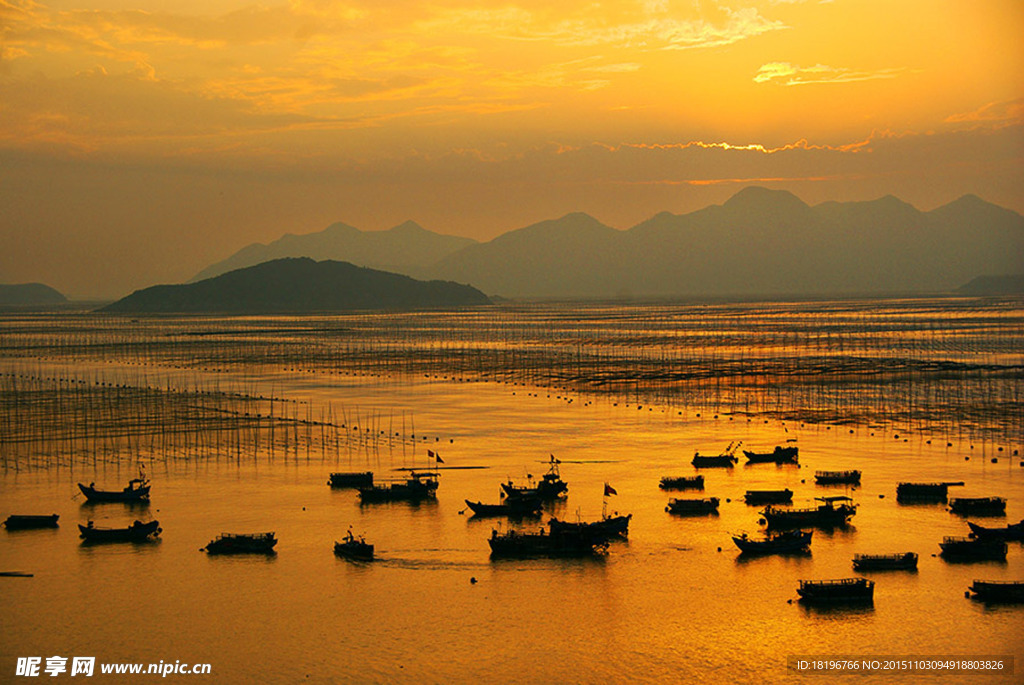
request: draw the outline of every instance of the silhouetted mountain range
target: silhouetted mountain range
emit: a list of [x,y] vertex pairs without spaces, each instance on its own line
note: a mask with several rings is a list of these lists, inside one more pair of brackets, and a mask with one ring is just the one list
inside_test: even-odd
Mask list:
[[[813,295],[950,292],[981,274],[1024,273],[1024,216],[968,195],[931,212],[922,212],[890,195],[870,202],[827,202],[811,207],[790,193],[748,186],[723,204],[680,215],[663,212],[625,231],[610,228],[584,213],[575,213],[509,232],[486,243],[467,243],[427,265],[419,264],[396,270],[416,276],[470,283],[488,294],[510,297],[557,297]],[[416,227],[419,240],[447,238]],[[361,233],[346,226],[346,236]]]
[[359,265],[391,272],[408,273],[432,265],[444,257],[476,242],[469,238],[443,235],[426,230],[414,222],[409,221],[388,230],[365,232],[343,223],[336,223],[321,232],[302,235],[288,234],[267,245],[257,243],[247,246],[227,259],[206,268],[188,282],[196,282],[234,270],[281,258],[294,257],[309,257],[317,261],[328,260],[346,261]]
[[37,283],[30,284],[0,285],[0,306],[27,306],[60,304],[68,302],[66,297],[55,289],[46,285]]
[[1024,295],[1024,275],[1010,275],[1006,276],[979,276],[956,290],[958,294],[970,296],[995,296]]
[[301,313],[372,309],[399,309],[444,308],[490,303],[486,295],[469,286],[439,281],[419,281],[407,276],[355,266],[347,262],[327,261],[317,262],[309,258],[284,258],[233,271],[197,283],[155,286],[138,291],[100,310],[109,312],[190,313]]

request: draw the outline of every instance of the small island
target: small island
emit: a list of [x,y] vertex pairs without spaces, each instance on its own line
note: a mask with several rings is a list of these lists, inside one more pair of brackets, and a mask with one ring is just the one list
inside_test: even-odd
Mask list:
[[306,313],[380,309],[401,310],[457,307],[489,304],[490,300],[484,293],[470,286],[446,281],[420,281],[407,276],[356,266],[350,263],[328,260],[318,262],[308,258],[282,258],[189,284],[155,286],[140,290],[101,309],[105,312],[146,313]]
[[51,287],[40,283],[10,285],[0,284],[0,306],[32,306],[66,304],[68,300],[63,294]]

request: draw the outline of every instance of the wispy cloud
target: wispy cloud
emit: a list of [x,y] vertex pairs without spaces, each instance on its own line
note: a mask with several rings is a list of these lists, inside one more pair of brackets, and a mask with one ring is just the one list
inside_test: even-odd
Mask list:
[[621,147],[652,150],[683,150],[691,148],[708,149],[715,149],[727,151],[753,152],[768,155],[796,150],[810,150],[844,152],[856,152],[864,150],[871,144],[872,137],[863,140],[840,145],[813,144],[804,139],[780,146],[768,146],[758,143],[737,144],[724,142],[691,141],[683,143],[631,143],[622,145]]
[[770,62],[762,65],[752,79],[759,84],[771,82],[786,86],[846,83],[882,79],[893,79],[907,72],[906,68],[892,68],[870,71],[833,67],[820,64],[808,67],[802,67],[786,62]]
[[430,31],[445,30],[521,41],[544,42],[566,46],[603,46],[652,50],[677,50],[721,47],[770,32],[788,28],[783,22],[763,17],[756,8],[733,9],[721,8],[714,17],[680,18],[671,15],[665,3],[647,3],[643,16],[615,21],[597,13],[580,13],[556,16],[519,7],[508,7],[497,9],[453,9],[426,20],[422,29]]
[[947,123],[991,124],[1000,125],[1017,125],[1024,124],[1024,97],[1012,100],[988,103],[974,111],[951,115],[944,120]]

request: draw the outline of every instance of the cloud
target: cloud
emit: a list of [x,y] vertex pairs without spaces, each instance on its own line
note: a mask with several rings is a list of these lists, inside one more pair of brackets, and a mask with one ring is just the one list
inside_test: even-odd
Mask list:
[[1024,97],[1012,100],[988,103],[973,111],[951,115],[944,120],[947,123],[990,124],[1001,125],[1019,125],[1024,124]]
[[564,46],[602,46],[651,50],[676,50],[720,47],[788,27],[780,21],[767,19],[754,8],[735,10],[723,8],[712,17],[678,18],[671,16],[666,3],[652,2],[644,6],[646,17],[612,18],[593,11],[593,4],[584,11],[554,17],[550,12],[531,11],[521,7],[508,7],[497,9],[451,9],[429,19],[420,27],[425,31],[448,31],[521,41],[544,42]]
[[907,72],[906,68],[893,68],[870,71],[859,71],[850,69],[833,67],[820,64],[808,67],[800,67],[787,62],[770,62],[762,65],[753,78],[754,82],[761,83],[773,82],[786,86],[845,83],[881,79],[890,79],[895,78]]

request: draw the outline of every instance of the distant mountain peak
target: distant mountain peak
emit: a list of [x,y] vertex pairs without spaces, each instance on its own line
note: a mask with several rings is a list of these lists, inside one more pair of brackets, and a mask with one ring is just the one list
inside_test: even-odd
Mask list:
[[762,212],[771,210],[780,211],[804,210],[808,209],[808,205],[787,190],[774,190],[758,186],[749,186],[739,191],[723,204],[724,208],[732,210],[755,211]]
[[329,260],[346,261],[370,267],[407,272],[421,270],[442,258],[477,242],[468,238],[440,234],[429,231],[413,221],[407,221],[388,230],[364,231],[342,222],[332,224],[320,232],[297,235],[287,234],[268,244],[256,244],[250,245],[224,260],[208,267],[190,280],[194,282],[234,270],[285,257],[310,257],[316,260]]

